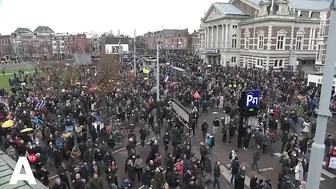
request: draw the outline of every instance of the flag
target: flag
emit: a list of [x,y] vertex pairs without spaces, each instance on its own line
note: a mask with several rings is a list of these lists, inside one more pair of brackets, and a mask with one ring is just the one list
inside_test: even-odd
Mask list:
[[32,97],[31,97],[30,101],[33,102],[37,101],[38,99],[38,98],[34,96]]
[[156,87],[154,87],[150,90],[150,94],[152,94],[156,92]]
[[40,109],[46,106],[46,102],[44,100],[40,100],[36,105],[36,109]]
[[164,82],[168,82],[169,80],[169,76],[167,75],[165,75],[163,79]]

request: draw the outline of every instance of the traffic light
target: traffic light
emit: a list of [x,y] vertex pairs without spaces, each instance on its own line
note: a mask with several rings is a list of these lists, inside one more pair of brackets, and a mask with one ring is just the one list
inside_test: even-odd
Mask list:
[[243,107],[242,112],[243,117],[248,117],[257,116],[258,112],[258,108],[247,108],[249,109],[244,108]]

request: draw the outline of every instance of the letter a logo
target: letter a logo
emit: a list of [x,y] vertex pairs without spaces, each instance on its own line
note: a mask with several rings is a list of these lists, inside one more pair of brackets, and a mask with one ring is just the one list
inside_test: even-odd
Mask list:
[[[34,177],[32,170],[30,166],[27,158],[25,157],[19,157],[19,158],[16,165],[10,181],[9,184],[12,185],[16,185],[18,181],[26,181],[31,185],[36,185],[37,183],[35,178]],[[25,172],[24,174],[20,174],[21,168],[22,168],[22,166]]]

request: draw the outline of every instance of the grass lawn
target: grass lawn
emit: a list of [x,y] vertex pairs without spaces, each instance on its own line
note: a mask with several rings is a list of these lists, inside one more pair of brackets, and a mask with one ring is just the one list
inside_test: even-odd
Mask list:
[[[5,88],[9,89],[9,78],[13,78],[13,74],[18,72],[20,69],[20,68],[14,68],[12,69],[5,69],[5,75],[2,74],[2,69],[0,69],[0,89]],[[26,71],[31,72],[35,70],[34,68],[21,68],[21,70],[24,70],[26,73]]]
[[5,88],[7,88],[8,90],[9,86],[9,82],[8,82],[10,77],[11,78],[14,76],[12,75],[4,75],[4,77],[1,73],[0,78],[0,89]]

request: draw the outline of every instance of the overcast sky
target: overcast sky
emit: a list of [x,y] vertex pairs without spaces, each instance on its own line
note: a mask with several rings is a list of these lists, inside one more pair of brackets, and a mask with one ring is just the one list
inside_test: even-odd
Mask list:
[[12,33],[17,27],[26,27],[33,30],[40,25],[44,25],[48,26],[56,32],[66,32],[73,33],[92,32],[90,31],[101,33],[112,30],[116,35],[120,29],[120,33],[133,36],[135,27],[138,35],[143,34],[149,31],[161,30],[162,28],[167,29],[181,29],[188,28],[190,32],[199,28],[201,18],[210,6],[215,0],[139,0],[81,0],[0,0],[0,18],[1,22],[0,29],[0,33],[3,35]]

